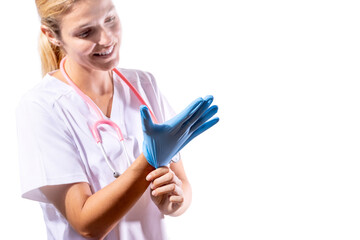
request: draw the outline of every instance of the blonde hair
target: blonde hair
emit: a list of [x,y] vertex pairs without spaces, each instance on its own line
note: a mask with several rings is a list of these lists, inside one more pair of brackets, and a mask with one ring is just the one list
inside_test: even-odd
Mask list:
[[[60,24],[61,16],[69,11],[70,9],[77,0],[35,0],[36,5],[39,15],[41,19],[41,24],[49,28],[57,39],[61,40]],[[66,55],[64,51],[58,46],[51,43],[45,35],[44,33],[40,32],[39,41],[39,52],[41,60],[42,76],[46,75],[47,73],[57,69],[59,69],[59,65],[62,58]]]

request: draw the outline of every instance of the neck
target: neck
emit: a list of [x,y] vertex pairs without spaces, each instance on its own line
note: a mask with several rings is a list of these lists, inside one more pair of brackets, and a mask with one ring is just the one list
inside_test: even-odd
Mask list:
[[70,78],[86,95],[91,96],[101,96],[111,94],[112,96],[113,90],[112,71],[103,71],[86,68],[80,65],[76,62],[69,58],[65,63],[65,69]]

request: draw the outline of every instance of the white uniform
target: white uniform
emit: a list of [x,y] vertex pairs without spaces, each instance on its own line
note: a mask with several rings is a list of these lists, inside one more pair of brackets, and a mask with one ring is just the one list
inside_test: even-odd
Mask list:
[[[19,144],[20,172],[22,188],[22,197],[39,201],[43,211],[49,239],[63,240],[84,239],[74,231],[67,221],[61,214],[47,199],[38,188],[43,186],[82,182],[88,182],[93,194],[115,180],[105,160],[91,133],[90,128],[97,119],[97,115],[72,88],[54,77],[50,73],[45,76],[41,83],[24,96],[17,110],[17,120]],[[141,104],[130,88],[114,73],[114,95],[110,119],[120,127],[124,137],[124,141],[131,161],[137,158],[142,151],[143,136],[139,108]],[[163,216],[151,200],[148,189],[130,211],[121,219],[119,223],[108,235],[105,239],[111,240],[124,239],[152,239],[157,240],[166,239],[163,221]],[[159,91],[152,75],[143,71],[119,69],[139,92],[147,104],[153,111],[160,123],[172,117],[174,113],[166,100]],[[121,173],[125,171],[128,166],[125,154],[113,129],[108,126],[100,126],[104,148],[115,169]]]

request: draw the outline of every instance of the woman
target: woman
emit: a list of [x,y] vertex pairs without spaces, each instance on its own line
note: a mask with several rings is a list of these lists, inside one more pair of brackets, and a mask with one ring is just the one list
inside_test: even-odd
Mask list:
[[[196,100],[180,114],[176,115],[159,91],[151,74],[136,70],[118,69],[139,93],[148,106],[141,106],[139,114],[140,101],[120,77],[111,71],[119,63],[119,49],[121,41],[121,28],[118,16],[111,0],[35,0],[41,20],[40,52],[44,77],[40,84],[23,97],[17,112],[21,174],[23,197],[39,201],[43,211],[49,239],[154,239],[158,240],[166,238],[163,223],[163,215],[179,216],[189,207],[191,200],[191,188],[186,176],[178,151],[194,138],[215,124],[219,118],[209,120],[217,111],[217,106],[211,106],[212,97]],[[93,125],[99,118],[111,120],[120,126],[124,139],[124,148],[120,145],[115,130],[106,125],[99,125],[105,153],[100,151],[91,131]],[[75,88],[85,95],[96,108],[91,108],[78,93]],[[60,60],[63,60],[63,72],[59,71]],[[121,176],[114,178],[109,167],[115,172]],[[151,117],[152,111],[158,122],[163,124],[154,124],[155,119]],[[104,159],[107,155],[110,159],[108,164]]]

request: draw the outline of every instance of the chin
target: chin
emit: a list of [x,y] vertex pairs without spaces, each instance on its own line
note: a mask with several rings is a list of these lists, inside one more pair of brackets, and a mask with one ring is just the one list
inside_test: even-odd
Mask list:
[[108,61],[99,60],[93,61],[92,62],[93,68],[103,71],[107,71],[111,70],[116,67],[118,66],[119,62],[119,58],[117,55],[117,57]]
[[98,57],[92,56],[92,57],[96,63],[96,65],[100,67],[100,69],[106,71],[111,70],[116,67],[118,66],[120,57],[118,46],[115,46],[115,48],[111,55],[110,55],[107,57]]

